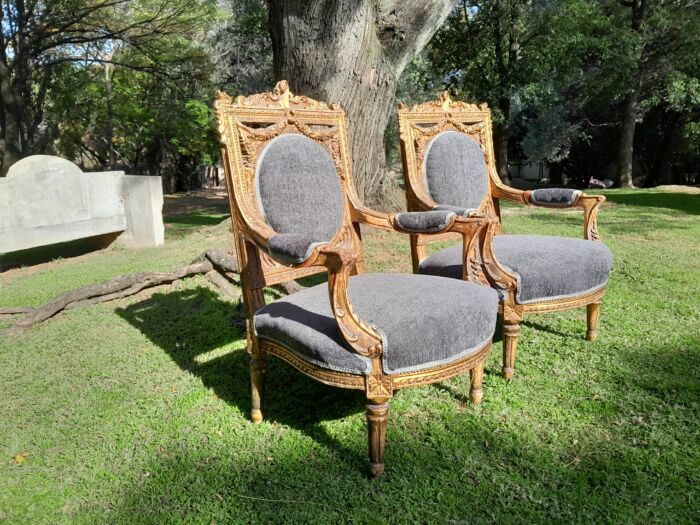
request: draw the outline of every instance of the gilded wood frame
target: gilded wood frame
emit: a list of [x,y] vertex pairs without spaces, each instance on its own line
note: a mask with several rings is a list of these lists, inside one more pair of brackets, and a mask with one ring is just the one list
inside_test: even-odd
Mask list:
[[[342,108],[290,93],[286,80],[280,81],[272,92],[234,99],[218,91],[215,103],[222,158],[226,175],[234,236],[241,269],[241,282],[247,317],[247,348],[251,358],[252,420],[262,422],[262,391],[267,355],[275,355],[303,373],[323,383],[337,387],[364,390],[368,399],[367,412],[372,476],[380,475],[384,469],[383,459],[388,403],[396,390],[441,381],[469,370],[471,374],[471,400],[477,402],[481,401],[483,364],[491,349],[491,341],[470,355],[449,364],[412,373],[386,374],[382,367],[382,340],[380,334],[354,312],[347,290],[350,275],[364,272],[364,259],[360,231],[360,223],[395,231],[402,231],[393,214],[385,214],[364,207],[355,193],[349,161],[345,116]],[[327,244],[315,247],[309,259],[300,264],[280,264],[268,255],[267,244],[275,234],[263,217],[255,192],[255,173],[258,157],[267,143],[285,133],[298,133],[310,138],[325,148],[333,159],[346,196],[344,218],[336,236]],[[302,359],[295,353],[271,340],[257,337],[253,329],[253,313],[265,304],[263,289],[268,286],[319,272],[327,272],[330,304],[341,334],[352,351],[371,360],[371,373],[366,376],[333,371],[316,366]],[[486,231],[487,221],[482,215],[471,218],[453,217],[440,233],[449,232],[462,237],[465,255],[476,252],[479,235]]]
[[[476,281],[484,281],[479,272],[483,268],[486,281],[505,295],[500,307],[504,322],[503,376],[508,379],[512,378],[520,324],[525,314],[558,311],[586,305],[588,327],[586,337],[589,341],[596,340],[600,303],[606,287],[577,296],[522,304],[517,302],[517,277],[499,262],[493,251],[492,238],[502,233],[499,200],[504,199],[526,205],[559,209],[578,208],[583,210],[583,238],[592,241],[601,241],[597,226],[597,212],[605,197],[579,194],[570,205],[551,205],[535,204],[531,198],[531,191],[522,191],[504,185],[498,176],[495,163],[491,112],[486,103],[478,105],[452,100],[447,90],[436,100],[411,106],[399,105],[398,116],[404,177],[406,186],[408,211],[433,210],[437,204],[430,196],[424,172],[424,155],[431,140],[441,132],[450,130],[464,133],[481,146],[488,173],[488,189],[478,211],[490,220],[491,225],[480,233],[479,258],[473,251],[464,261],[464,279],[472,272]],[[418,233],[411,236],[411,252],[414,272],[418,272],[421,262],[428,257],[428,245],[455,237],[448,234],[428,237]]]

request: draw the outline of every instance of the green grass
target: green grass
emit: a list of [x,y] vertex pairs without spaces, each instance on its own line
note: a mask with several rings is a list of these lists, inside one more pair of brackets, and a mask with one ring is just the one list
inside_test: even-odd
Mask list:
[[[620,523],[698,523],[700,515],[700,195],[611,190],[600,218],[600,231],[615,254],[614,272],[602,310],[599,342],[585,343],[585,310],[527,317],[522,332],[514,381],[500,379],[500,335],[486,367],[484,402],[478,407],[468,403],[468,376],[398,393],[391,404],[385,478],[368,481],[362,394],[321,386],[278,361],[271,362],[265,406],[267,421],[255,427],[247,418],[250,405],[244,334],[232,319],[233,308],[199,278],[114,303],[67,311],[23,336],[0,339],[0,523],[489,523],[493,522]],[[65,259],[41,272],[1,278],[0,306],[40,304],[57,293],[126,272],[172,268],[195,257],[204,247],[231,242],[222,230],[205,227],[170,233],[164,248],[132,251],[111,249],[74,260]],[[503,210],[505,231],[580,236],[581,214],[507,207]],[[370,270],[408,270],[408,240],[397,235],[373,234],[365,237]],[[27,452],[26,461],[18,466],[13,457]]]

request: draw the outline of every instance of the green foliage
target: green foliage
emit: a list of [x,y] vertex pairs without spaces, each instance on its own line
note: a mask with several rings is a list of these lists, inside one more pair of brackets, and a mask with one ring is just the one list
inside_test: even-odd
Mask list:
[[[670,162],[675,152],[685,154],[686,163],[700,162],[685,146],[692,135],[690,122],[697,120],[700,106],[697,99],[700,53],[700,9],[690,1],[650,1],[648,15],[639,32],[631,29],[631,9],[616,0],[570,0],[494,1],[462,0],[428,47],[432,79],[450,88],[457,97],[477,102],[486,101],[493,108],[495,121],[509,126],[511,162],[521,161],[559,163],[569,176],[583,185],[616,159],[616,147],[623,102],[634,87],[636,75],[641,71],[638,156],[644,168],[653,176],[655,159],[662,156]],[[664,141],[665,133],[674,136]]]

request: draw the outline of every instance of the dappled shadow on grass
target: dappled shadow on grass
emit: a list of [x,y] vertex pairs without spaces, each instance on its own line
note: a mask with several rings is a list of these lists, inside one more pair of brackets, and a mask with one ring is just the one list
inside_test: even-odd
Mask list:
[[86,254],[104,249],[114,242],[121,232],[116,233],[101,235],[77,240],[49,245],[3,254],[0,253],[0,272],[6,271],[15,268],[30,266],[46,263],[57,260],[81,256]]
[[652,192],[644,191],[642,192],[608,193],[605,195],[608,201],[618,204],[646,207],[668,208],[684,212],[688,214],[695,215],[700,214],[700,194],[691,194],[671,192]]
[[[245,332],[235,318],[236,306],[223,300],[209,288],[199,287],[194,289],[155,294],[147,299],[122,309],[117,309],[117,313],[144,334],[156,345],[167,353],[180,368],[200,378],[204,386],[210,389],[221,399],[237,407],[246,415],[250,413],[251,401],[248,355],[245,350]],[[266,391],[262,406],[266,420],[287,425],[300,430],[326,446],[343,450],[343,445],[332,439],[319,424],[323,421],[337,419],[364,410],[364,397],[358,392],[329,387],[304,376],[282,361],[271,357],[266,376]],[[210,359],[204,355],[227,346],[225,353]]]
[[[621,523],[659,522],[670,523],[694,523],[699,516],[693,500],[697,493],[698,473],[682,463],[693,457],[675,457],[673,452],[656,448],[675,430],[666,430],[664,416],[652,407],[643,412],[636,409],[622,419],[617,415],[603,417],[574,440],[522,431],[523,426],[490,413],[487,404],[483,409],[456,412],[446,419],[436,409],[420,418],[406,409],[390,418],[387,451],[387,471],[384,479],[369,481],[362,474],[366,465],[343,461],[331,454],[315,453],[312,446],[301,444],[304,453],[294,454],[279,444],[266,449],[274,460],[230,454],[214,445],[184,454],[177,448],[144,464],[149,477],[127,482],[107,522],[120,523],[138,519],[150,523],[192,522],[295,523],[490,523],[494,522]],[[655,362],[656,382],[675,386],[666,395],[678,397],[673,403],[689,409],[697,390],[688,379],[676,383],[675,377],[688,357],[698,362],[679,348],[661,351],[661,364]],[[649,385],[640,375],[626,375],[625,385],[637,383],[641,395]],[[639,373],[653,363],[632,364]],[[363,446],[355,439],[353,447]]]
[[[561,401],[540,403],[512,399],[506,412],[495,408],[504,402],[496,398],[498,389],[487,389],[483,406],[474,408],[452,383],[436,389],[451,393],[455,406],[428,389],[411,404],[396,403],[389,420],[386,478],[367,481],[366,438],[363,430],[351,428],[345,440],[334,421],[327,432],[322,423],[362,412],[363,394],[327,387],[303,376],[278,360],[271,359],[264,405],[267,421],[282,423],[312,438],[313,443],[293,437],[267,440],[260,450],[233,450],[214,440],[194,449],[164,442],[164,449],[146,460],[141,471],[125,481],[106,520],[104,514],[94,521],[162,523],[189,522],[329,523],[346,522],[406,523],[489,522],[517,519],[532,522],[692,522],[698,474],[686,466],[692,463],[692,451],[683,456],[677,453],[692,447],[692,422],[697,420],[700,391],[700,352],[691,337],[686,342],[641,352],[637,348],[609,349],[612,365],[595,381],[612,409],[598,409],[599,402],[561,390]],[[248,358],[243,349],[244,333],[231,322],[235,307],[205,287],[156,295],[117,312],[163,350],[183,369],[200,378],[217,396],[248,414],[250,407]],[[591,420],[572,435],[567,432],[566,419]],[[264,426],[259,440],[280,435],[272,427]],[[565,405],[550,422],[552,406]],[[500,381],[496,372],[489,382]],[[679,413],[689,421],[679,423]]]

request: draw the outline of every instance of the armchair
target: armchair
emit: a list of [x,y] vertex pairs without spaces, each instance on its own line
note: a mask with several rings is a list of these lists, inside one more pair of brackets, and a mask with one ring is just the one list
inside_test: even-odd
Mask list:
[[[447,235],[412,234],[411,246],[414,273],[463,279],[471,276],[471,280],[487,283],[500,292],[503,323],[503,377],[512,379],[521,321],[526,313],[556,311],[587,305],[587,339],[592,342],[597,338],[600,303],[605,291],[612,265],[612,252],[600,240],[596,222],[597,212],[606,197],[586,195],[578,190],[552,188],[522,191],[504,185],[496,173],[492,140],[491,113],[487,106],[452,101],[446,91],[439,100],[408,107],[400,105],[398,114],[408,209],[413,211],[450,210],[462,216],[479,213],[491,220],[491,226],[480,233],[478,253],[464,259],[459,245],[428,256],[428,244],[447,239]],[[583,212],[583,240],[530,235],[502,235],[499,199],[505,199],[526,205],[560,209],[580,208]]]
[[[371,475],[382,475],[389,401],[398,389],[432,383],[470,370],[471,378],[470,399],[477,404],[482,398],[483,363],[490,351],[498,307],[498,294],[490,288],[440,277],[405,274],[365,274],[360,224],[398,231],[426,234],[452,232],[463,238],[461,250],[465,257],[476,253],[478,238],[489,222],[482,214],[468,219],[449,212],[388,215],[364,207],[355,194],[348,155],[344,112],[339,107],[292,94],[283,80],[272,92],[234,99],[218,92],[215,104],[232,215],[234,236],[242,270],[241,279],[247,318],[247,348],[251,358],[252,421],[261,423],[263,380],[268,356],[273,355],[320,382],[337,387],[363,390],[366,395]],[[328,273],[328,283],[314,286],[266,305],[263,290],[266,286],[321,272]]]

